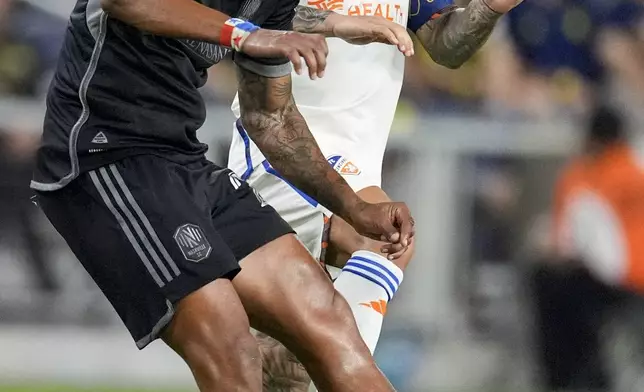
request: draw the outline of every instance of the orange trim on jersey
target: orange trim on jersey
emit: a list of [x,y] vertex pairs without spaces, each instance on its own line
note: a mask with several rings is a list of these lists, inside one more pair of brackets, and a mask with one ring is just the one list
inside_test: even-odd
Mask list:
[[342,10],[344,6],[344,0],[308,0],[308,5],[316,8],[322,10],[329,10],[333,11],[338,10]]

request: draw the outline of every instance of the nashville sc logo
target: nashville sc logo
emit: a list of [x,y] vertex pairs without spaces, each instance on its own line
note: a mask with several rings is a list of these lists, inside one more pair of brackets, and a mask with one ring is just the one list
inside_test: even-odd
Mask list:
[[307,0],[308,6],[323,10],[328,10],[338,12],[345,11],[346,15],[351,16],[379,16],[404,26],[406,25],[405,9],[400,2],[394,1],[383,2],[376,0],[369,0],[365,1],[355,0]]
[[184,224],[177,229],[174,235],[174,238],[178,245],[184,257],[188,260],[196,263],[206,259],[209,255],[212,249],[211,245],[205,237],[200,227],[193,224]]

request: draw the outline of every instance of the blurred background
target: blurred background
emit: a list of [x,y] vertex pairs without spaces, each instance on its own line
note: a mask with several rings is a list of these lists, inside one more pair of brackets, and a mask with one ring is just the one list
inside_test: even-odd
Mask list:
[[[385,161],[384,189],[395,198],[409,202],[418,223],[417,256],[389,313],[376,358],[400,392],[644,391],[644,306],[638,293],[644,291],[644,8],[641,0],[528,0],[504,19],[482,52],[457,72],[439,68],[420,50],[407,64],[406,79]],[[159,342],[140,353],[101,294],[30,199],[31,162],[40,136],[46,90],[74,0],[0,0],[0,391],[196,391],[186,366]],[[229,106],[237,84],[230,63],[214,66],[210,83],[203,91],[209,106],[209,119],[199,136],[211,145],[211,159],[225,165],[231,129],[223,119],[233,121]]]

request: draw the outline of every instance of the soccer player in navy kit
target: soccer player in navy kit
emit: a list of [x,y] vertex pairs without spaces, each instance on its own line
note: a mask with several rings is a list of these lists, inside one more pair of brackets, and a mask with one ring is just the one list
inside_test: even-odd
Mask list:
[[[238,69],[242,119],[250,135],[280,173],[353,225],[360,233],[406,245],[413,235],[413,221],[404,203],[369,204],[359,199],[337,172],[330,168],[290,96],[290,61],[299,69],[303,57],[313,78],[323,75],[327,49],[323,36],[289,32],[297,1],[289,0],[102,0],[78,0],[72,14],[58,67],[48,95],[43,138],[31,187],[38,192],[38,203],[116,310],[140,349],[159,337],[183,357],[190,367],[201,391],[260,391],[262,386],[260,355],[248,324],[282,341],[302,362],[320,390],[347,391],[389,391],[393,389],[378,369],[360,337],[347,304],[278,214],[229,170],[215,166],[204,158],[206,148],[195,136],[205,117],[205,107],[197,89],[205,83],[206,70],[231,50]],[[405,31],[378,19],[347,23],[336,17],[337,26],[329,26],[328,35],[340,32],[345,38],[393,43],[408,54],[411,43]]]

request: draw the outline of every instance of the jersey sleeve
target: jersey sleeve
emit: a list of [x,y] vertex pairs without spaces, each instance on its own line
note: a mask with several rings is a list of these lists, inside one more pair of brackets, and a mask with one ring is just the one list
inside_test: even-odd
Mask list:
[[[239,52],[235,52],[233,56],[234,62],[241,67],[259,75],[267,77],[281,77],[291,74],[292,68],[289,59],[285,57],[281,58],[255,58]],[[274,30],[289,31],[293,31],[293,19],[295,15],[295,8],[298,2],[280,0],[278,5],[275,10],[263,23],[259,23],[261,28]]]
[[428,21],[436,18],[443,14],[452,10],[456,7],[453,0],[410,0],[410,9],[408,21],[408,28],[415,32]]

